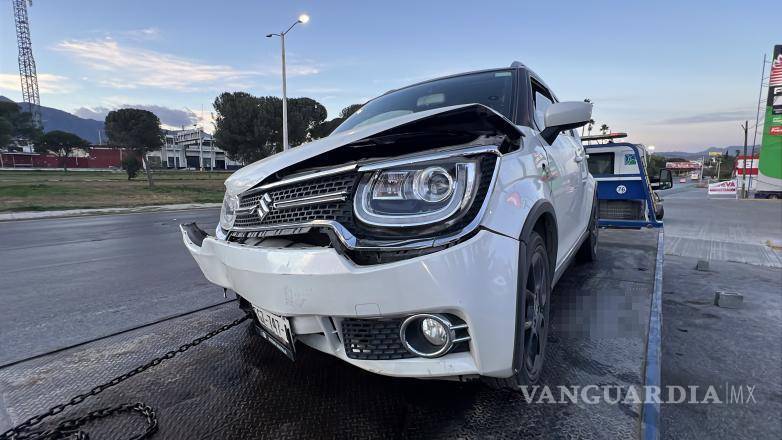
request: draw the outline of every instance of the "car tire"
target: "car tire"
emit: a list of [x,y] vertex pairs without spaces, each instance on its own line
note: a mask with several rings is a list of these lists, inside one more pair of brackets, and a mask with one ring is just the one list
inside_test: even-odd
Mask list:
[[597,258],[599,235],[597,202],[596,198],[593,202],[592,211],[588,229],[587,237],[581,245],[576,255],[576,261],[582,263],[595,262]]
[[660,211],[655,213],[656,220],[662,220],[664,216],[664,206],[660,206],[659,210]]
[[485,383],[494,388],[519,391],[521,386],[537,384],[540,379],[544,364],[550,324],[549,318],[553,271],[544,239],[538,232],[532,231],[528,241],[526,258],[522,260],[526,265],[526,271],[519,270],[519,277],[525,277],[517,285],[525,290],[517,296],[521,306],[517,308],[517,321],[514,354],[513,376],[506,378],[485,378]]

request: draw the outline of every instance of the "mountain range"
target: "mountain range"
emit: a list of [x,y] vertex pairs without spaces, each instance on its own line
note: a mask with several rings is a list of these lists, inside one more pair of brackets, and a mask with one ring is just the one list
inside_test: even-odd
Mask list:
[[[91,119],[82,118],[61,110],[44,106],[39,106],[44,130],[46,132],[57,130],[73,133],[94,144],[99,144],[99,131],[104,134],[104,122]],[[6,97],[0,96],[0,101],[13,101]],[[17,103],[20,107],[25,108],[25,103]]]
[[[82,118],[61,110],[44,106],[40,106],[42,120],[45,132],[59,130],[73,133],[89,141],[94,144],[98,144],[100,140],[106,141],[104,139],[99,139],[99,133],[105,133],[104,128],[104,123],[98,120]],[[699,159],[703,156],[708,156],[709,152],[719,152],[724,154],[727,151],[734,156],[737,149],[743,151],[743,146],[730,146],[728,147],[712,147],[702,151],[696,152],[670,151],[672,152],[661,151],[655,153],[668,158],[679,158],[691,160]],[[3,96],[0,96],[0,101],[13,101]],[[760,151],[760,146],[756,146],[756,153]],[[24,103],[16,103],[22,107]]]
[[[732,156],[736,156],[736,150],[739,150],[739,154],[743,154],[743,146],[729,146],[725,147],[711,147],[705,150],[697,152],[667,151],[663,151],[655,152],[655,154],[669,158],[678,158],[690,160],[695,160],[700,159],[703,157],[708,157],[710,152],[718,152],[722,154],[728,153]],[[755,145],[755,154],[759,154],[760,149],[760,145]],[[748,145],[747,150],[748,156],[752,151],[752,147]]]

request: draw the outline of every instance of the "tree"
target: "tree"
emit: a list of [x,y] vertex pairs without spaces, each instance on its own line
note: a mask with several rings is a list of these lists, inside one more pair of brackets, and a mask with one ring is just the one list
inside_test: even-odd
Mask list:
[[[594,123],[595,123],[594,119],[592,119],[590,118],[588,122],[588,128],[587,130],[589,135],[591,136],[591,132],[593,128]],[[584,126],[582,126],[582,137],[583,135],[584,131]]]
[[310,135],[311,130],[325,121],[327,114],[327,110],[323,105],[312,99],[304,97],[305,98],[296,98],[288,100],[288,119],[289,143],[293,146],[298,146],[312,139]]
[[[229,158],[246,163],[252,162],[282,151],[282,99],[275,97],[258,97],[242,92],[226,93],[221,94],[215,100],[216,122],[215,141],[226,153]],[[327,110],[320,103],[309,98],[288,98],[288,122],[289,142],[293,147],[312,139],[311,132],[325,120]]]
[[163,144],[163,134],[158,117],[150,111],[138,109],[125,108],[109,112],[105,119],[105,129],[110,143],[118,147],[131,149],[142,159],[142,163],[145,165],[148,184],[150,188],[154,186],[151,169],[146,158],[147,153],[161,148]]
[[42,134],[40,129],[34,125],[30,112],[22,112],[19,105],[9,100],[10,101],[0,101],[0,147],[4,147],[11,143],[14,138],[24,138],[35,142]]
[[[590,119],[588,123],[587,130],[588,137],[589,136],[591,136],[591,132],[593,129],[595,123],[594,119]],[[591,145],[591,140],[589,142]]]
[[310,133],[312,139],[316,139],[328,136],[346,119],[361,108],[364,104],[352,104],[342,109],[338,117],[327,121],[324,121],[312,129]]
[[600,128],[601,133],[605,135],[606,134],[609,132],[609,126],[606,124],[602,124]]
[[658,176],[661,169],[665,168],[666,164],[669,160],[660,155],[652,154],[648,156],[648,161],[647,174],[650,176]]
[[35,142],[35,150],[40,153],[47,153],[55,155],[59,160],[60,165],[67,173],[67,159],[76,149],[86,149],[90,146],[89,142],[72,133],[58,130],[54,130],[44,134]]
[[137,155],[133,153],[127,155],[123,158],[121,163],[122,167],[126,172],[128,177],[128,181],[136,177],[138,172],[141,168],[142,164]]
[[252,162],[272,154],[268,147],[270,133],[266,132],[256,122],[261,118],[261,108],[257,98],[245,92],[235,92],[233,93],[223,93],[215,99],[214,106],[216,112],[215,125],[215,142],[231,159],[246,163]]

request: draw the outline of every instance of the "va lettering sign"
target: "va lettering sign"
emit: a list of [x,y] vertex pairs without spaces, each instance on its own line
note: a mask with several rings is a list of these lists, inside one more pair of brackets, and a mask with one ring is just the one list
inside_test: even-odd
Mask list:
[[708,195],[736,195],[737,187],[735,180],[728,180],[709,184],[708,189]]

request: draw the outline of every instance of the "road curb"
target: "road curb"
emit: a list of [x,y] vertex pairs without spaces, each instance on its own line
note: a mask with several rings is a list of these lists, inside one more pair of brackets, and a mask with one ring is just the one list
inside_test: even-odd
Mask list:
[[108,208],[80,209],[56,211],[27,211],[3,214],[0,214],[0,222],[8,221],[29,220],[52,218],[74,217],[98,215],[123,214],[134,213],[176,211],[195,209],[217,208],[222,205],[219,203],[193,203],[189,204],[154,205],[125,208]]
[[[660,388],[661,380],[661,339],[662,317],[662,296],[664,249],[664,233],[661,229],[658,235],[658,243],[655,267],[655,277],[650,312],[650,316],[646,352],[646,357],[644,377],[645,391],[651,387]],[[660,436],[660,422],[661,418],[659,402],[649,401],[645,398],[642,406],[641,423],[641,440],[658,440]]]

